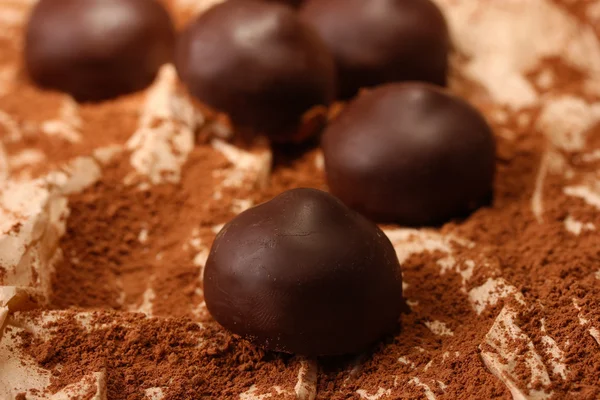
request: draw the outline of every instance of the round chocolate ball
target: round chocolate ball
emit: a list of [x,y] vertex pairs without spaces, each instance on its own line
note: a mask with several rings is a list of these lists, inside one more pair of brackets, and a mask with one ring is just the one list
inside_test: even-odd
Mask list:
[[424,225],[441,223],[463,215],[490,201],[495,169],[495,141],[492,131],[480,113],[466,102],[433,85],[417,83],[397,83],[385,85],[361,94],[344,109],[339,116],[325,131],[322,140],[327,179],[331,191],[349,206],[379,222],[394,222],[409,225]]
[[27,70],[32,80],[41,87],[70,93],[77,101],[100,101],[143,89],[153,81],[160,66],[172,59],[174,44],[174,28],[166,10],[156,0],[40,0],[32,11],[27,27],[24,55]]
[[360,88],[373,86],[384,83],[400,81],[423,81],[439,85],[446,85],[450,42],[448,29],[444,16],[435,4],[429,0],[307,0],[301,10],[301,17],[314,27],[329,46],[335,56],[339,75],[339,95],[343,98],[353,97]]
[[297,14],[291,7],[281,4],[256,0],[230,0],[213,7],[192,22],[180,39],[177,48],[176,63],[180,75],[192,94],[207,105],[228,114],[234,125],[254,134],[264,132],[276,140],[289,141],[297,129],[303,114],[314,106],[328,104],[334,99],[335,85],[335,70],[333,56],[312,28],[300,20]]
[[401,271],[395,251],[390,241],[378,227],[331,195],[315,189],[294,189],[281,194],[270,201],[246,211],[225,225],[214,241],[204,272],[204,292],[206,304],[213,317],[225,328],[271,350],[308,355],[333,355],[353,353],[363,350],[397,326],[403,303]]

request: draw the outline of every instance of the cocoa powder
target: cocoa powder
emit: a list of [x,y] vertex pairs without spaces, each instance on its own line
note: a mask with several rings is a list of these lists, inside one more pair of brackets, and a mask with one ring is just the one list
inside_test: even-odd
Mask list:
[[75,320],[76,313],[66,314],[57,322],[44,326],[55,334],[57,339],[49,343],[24,335],[25,348],[35,354],[36,361],[45,368],[53,369],[62,363],[61,373],[55,371],[49,391],[55,391],[95,371],[106,370],[109,384],[107,396],[111,399],[122,399],[141,398],[141,394],[146,388],[163,387],[166,398],[212,398],[218,396],[230,397],[238,394],[239,388],[248,387],[260,379],[268,383],[269,376],[277,376],[277,382],[287,379],[291,382],[295,377],[288,373],[297,361],[292,357],[268,354],[224,332],[213,322],[201,325],[184,318],[172,319],[149,318],[140,314],[127,314],[104,311],[91,314],[90,325],[100,327],[89,333]]
[[[600,346],[591,329],[600,327],[599,238],[600,214],[593,204],[565,193],[565,188],[589,182],[600,165],[600,158],[589,160],[594,150],[600,150],[600,123],[589,129],[583,148],[571,150],[556,147],[540,126],[540,104],[515,110],[495,103],[481,85],[469,79],[461,69],[469,57],[455,53],[451,90],[471,100],[487,117],[497,135],[497,171],[493,204],[463,219],[421,232],[428,235],[440,234],[460,238],[449,242],[449,250],[433,249],[410,254],[402,262],[405,296],[410,307],[402,316],[398,330],[363,354],[317,360],[316,399],[380,398],[409,399],[511,399],[509,388],[485,366],[484,355],[496,352],[502,341],[488,336],[493,327],[507,328],[497,317],[506,310],[513,312],[519,335],[502,335],[518,363],[510,379],[519,391],[543,390],[554,398],[600,398]],[[276,398],[296,398],[299,371],[316,360],[265,352],[226,332],[212,320],[202,301],[202,253],[208,249],[219,227],[234,216],[240,200],[265,201],[294,186],[326,189],[318,140],[303,146],[275,147],[273,169],[266,188],[249,183],[222,188],[217,197],[214,189],[223,185],[224,177],[213,172],[236,168],[210,144],[211,135],[202,135],[183,167],[180,182],[151,185],[141,176],[133,179],[129,152],[123,151],[104,167],[100,181],[80,193],[70,195],[67,231],[60,244],[64,257],[56,266],[48,309],[61,310],[60,318],[48,324],[40,321],[48,311],[35,310],[14,317],[36,321],[50,334],[46,340],[29,333],[19,337],[22,350],[53,375],[49,392],[55,392],[93,372],[106,371],[108,399],[144,399],[146,389],[161,388],[166,399],[237,398],[242,393],[266,394]],[[32,147],[43,152],[45,161],[13,170],[37,177],[73,158],[110,144],[123,145],[135,130],[144,92],[101,104],[79,106],[81,142],[40,133],[40,122],[59,116],[64,97],[32,88],[21,75],[8,94],[0,97],[0,109],[14,117],[26,134],[15,141],[2,125],[0,136],[10,156]],[[526,75],[542,100],[571,93],[590,103],[600,101],[586,86],[587,73],[557,57],[549,57]],[[477,312],[470,294],[490,281],[502,279],[521,296],[504,296]],[[589,26],[585,2],[557,1]],[[12,41],[0,41],[2,59],[12,63],[18,56]],[[531,347],[535,350],[544,371],[528,368]],[[91,311],[90,327],[83,327],[78,316]],[[561,167],[554,170],[545,164],[552,153]],[[176,16],[179,24],[191,17],[188,8]],[[551,85],[544,85],[541,75],[549,73],[555,78]],[[560,357],[552,353],[550,337],[562,351]],[[532,202],[541,192],[541,212]]]
[[[144,288],[152,287],[160,300],[154,303],[153,315],[186,317],[205,322],[210,328],[204,339],[213,343],[208,353],[221,352],[232,343],[245,349],[225,352],[218,378],[213,373],[201,378],[186,371],[194,365],[206,365],[207,360],[194,358],[187,363],[177,354],[178,362],[170,364],[168,375],[178,377],[165,398],[193,398],[245,392],[258,383],[265,393],[287,373],[294,380],[293,368],[280,367],[272,384],[273,368],[289,356],[267,355],[253,348],[255,356],[241,367],[239,363],[251,346],[219,329],[206,313],[194,314],[189,311],[202,302],[199,268],[190,264],[193,253],[181,252],[178,245],[185,241],[194,227],[203,227],[202,240],[209,244],[214,234],[210,227],[223,223],[233,216],[224,207],[231,197],[211,206],[206,194],[216,182],[207,182],[205,172],[228,163],[200,145],[184,169],[181,185],[155,186],[143,192],[119,184],[128,165],[124,162],[107,167],[99,184],[70,199],[72,209],[68,234],[63,240],[65,255],[77,250],[90,258],[75,268],[67,263],[59,267],[55,278],[54,305],[61,308],[69,306],[123,309],[129,304],[139,304]],[[593,275],[598,252],[593,231],[577,236],[565,231],[563,226],[567,211],[578,219],[599,223],[595,210],[582,201],[566,198],[561,192],[562,177],[549,176],[545,185],[544,224],[537,223],[529,205],[544,147],[543,137],[529,126],[518,128],[514,117],[495,130],[510,129],[514,137],[509,141],[499,136],[499,160],[494,205],[478,211],[467,219],[445,225],[441,230],[477,242],[476,248],[455,247],[454,258],[484,260],[488,265],[475,272],[467,285],[467,290],[482,284],[489,276],[502,276],[520,289],[531,308],[522,311],[520,326],[539,348],[545,347],[540,335],[540,318],[544,318],[545,329],[558,341],[572,343],[565,352],[571,378],[554,380],[551,389],[559,393],[573,393],[587,399],[598,394],[593,369],[600,361],[594,340],[574,318],[571,297],[579,298],[583,309],[592,310],[600,297]],[[478,316],[474,312],[465,293],[457,289],[462,286],[460,274],[451,272],[440,276],[439,262],[446,254],[436,252],[413,255],[403,263],[406,298],[413,303],[412,310],[402,317],[400,331],[360,357],[320,360],[318,398],[347,398],[360,390],[374,394],[381,388],[393,388],[393,398],[415,398],[423,395],[423,389],[412,381],[417,370],[420,381],[428,383],[436,395],[452,398],[510,398],[506,387],[486,370],[480,359],[479,346],[504,304],[500,303]],[[259,201],[289,188],[299,186],[324,187],[323,175],[318,166],[319,150],[308,148],[297,154],[286,149],[277,149],[270,188],[253,195]],[[117,398],[127,398],[123,393],[139,398],[138,388],[157,386],[155,379],[166,373],[161,369],[147,366],[155,359],[136,355],[131,359],[127,350],[132,344],[117,336],[110,343],[123,349],[112,351],[115,374],[109,373],[109,391]],[[59,323],[60,329],[73,329],[73,337],[62,346],[54,341],[31,348],[32,354],[46,354],[39,346],[52,348],[52,357],[41,359],[42,365],[51,368],[58,363],[69,366],[57,374],[55,388],[80,379],[80,354],[97,358],[96,343],[86,348],[70,346],[76,337],[90,338],[66,318]],[[122,313],[105,313],[106,322],[125,318],[121,325],[134,324],[135,335],[147,340],[157,336],[153,330],[147,331],[145,325],[154,323]],[[442,320],[454,335],[440,337],[429,330],[424,322]],[[234,385],[226,380],[240,369],[252,370],[251,381],[236,379]],[[160,324],[173,335],[185,319],[169,319]],[[136,240],[143,223],[150,234],[143,245]],[[127,293],[125,307],[117,302],[119,289]],[[518,372],[525,383],[532,373],[524,368]],[[108,271],[114,275],[105,279],[96,274]],[[209,382],[214,391],[206,391],[201,382]],[[158,252],[165,254],[160,262],[154,261]],[[92,363],[86,371],[90,372],[101,365]],[[147,282],[152,273],[157,275],[153,282]],[[118,276],[123,281],[121,289],[116,283]],[[95,236],[92,232],[105,232],[105,236]],[[96,290],[109,294],[94,296]],[[66,337],[63,331],[55,337]],[[111,266],[100,270],[98,265]],[[219,344],[220,337],[228,344]],[[88,282],[84,290],[77,289]]]

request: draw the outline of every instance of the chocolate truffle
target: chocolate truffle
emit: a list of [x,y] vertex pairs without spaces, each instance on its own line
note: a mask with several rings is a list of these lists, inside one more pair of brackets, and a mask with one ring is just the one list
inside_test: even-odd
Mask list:
[[450,43],[447,25],[443,15],[434,3],[429,0],[307,0],[302,8],[301,13],[302,18],[313,26],[329,46],[335,56],[339,73],[339,95],[345,99],[354,96],[360,88],[396,81],[424,81],[439,85],[445,85],[447,72]]
[[291,6],[295,7],[299,7],[304,1],[305,0],[268,0],[270,1],[277,2],[290,5]]
[[350,103],[324,133],[322,141],[327,179],[331,191],[349,206],[379,222],[394,222],[410,225],[437,224],[465,214],[490,200],[495,168],[495,142],[492,131],[481,114],[466,102],[433,85],[414,83],[387,84],[364,93]]
[[227,224],[216,237],[205,268],[204,279],[204,292],[206,304],[213,317],[227,329],[271,350],[308,355],[336,355],[361,351],[396,327],[403,304],[401,272],[397,257],[390,241],[378,227],[359,214],[351,210],[333,196],[315,189],[295,189],[283,193],[268,202],[244,212]]
[[300,20],[297,14],[291,7],[278,3],[253,0],[230,0],[215,6],[199,16],[186,30],[179,41],[177,48],[176,63],[180,75],[192,94],[207,105],[226,113],[238,128],[254,133],[265,133],[275,140],[284,141],[290,140],[298,126],[302,115],[313,106],[329,104],[333,100],[335,89],[335,70],[333,57],[327,47],[311,27]]
[[156,0],[40,0],[33,10],[27,28],[24,54],[26,67],[32,80],[41,87],[67,92],[79,101],[100,101],[143,89],[153,81],[160,66],[172,59],[174,43],[174,29],[167,11]]

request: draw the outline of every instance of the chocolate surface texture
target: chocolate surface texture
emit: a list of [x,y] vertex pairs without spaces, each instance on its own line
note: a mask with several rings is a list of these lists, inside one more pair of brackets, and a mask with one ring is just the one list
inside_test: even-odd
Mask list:
[[454,217],[462,216],[484,204],[491,198],[495,164],[495,142],[490,127],[478,111],[462,100],[431,85],[406,83],[384,85],[362,94],[348,104],[338,117],[326,128],[322,141],[326,173],[330,190],[350,206],[379,222],[394,222],[406,225],[423,225],[444,222]]
[[[208,313],[202,278],[211,245],[221,228],[239,214],[292,188],[308,187],[327,191],[323,155],[318,146],[271,148],[263,136],[240,148],[227,140],[234,132],[215,115],[199,108],[180,82],[173,64],[164,65],[148,88],[102,102],[78,102],[60,91],[42,90],[31,82],[22,63],[26,25],[35,0],[0,0],[0,399],[85,399],[136,400],[216,398],[231,399],[437,399],[599,399],[600,331],[599,301],[600,169],[600,6],[597,1],[519,0],[509,2],[437,0],[447,20],[454,50],[450,60],[448,90],[477,107],[489,123],[496,141],[494,196],[489,206],[436,228],[412,228],[395,224],[379,225],[394,247],[402,269],[403,295],[410,309],[400,315],[400,328],[358,355],[338,357],[312,357],[266,351],[223,329]],[[215,1],[164,0],[177,29],[182,29]]]
[[343,98],[351,98],[362,88],[390,82],[403,81],[423,81],[439,85],[446,85],[450,41],[447,24],[442,13],[431,0],[308,0],[303,5],[301,11],[302,18],[315,28],[331,49],[335,57],[339,75],[338,94]]
[[333,57],[326,45],[312,28],[301,20],[293,9],[285,5],[257,0],[233,0],[218,5],[201,15],[188,26],[178,43],[176,62],[180,75],[192,94],[205,103],[227,114],[238,128],[269,134],[275,140],[284,141],[298,129],[303,114],[315,106],[328,105],[333,99],[335,87],[335,74]]
[[172,59],[175,32],[169,14],[159,3],[153,0],[39,0],[29,19],[25,42],[25,64],[31,79],[42,87],[67,92],[80,101],[96,101],[108,99],[145,88],[153,81],[160,67]]
[[300,188],[285,192],[268,202],[246,211],[227,224],[216,238],[204,270],[204,292],[207,306],[213,317],[226,328],[272,350],[308,355],[329,355],[354,354],[366,349],[383,336],[396,329],[403,304],[401,271],[392,244],[382,231],[364,217],[348,208],[336,198],[324,192],[313,189]]

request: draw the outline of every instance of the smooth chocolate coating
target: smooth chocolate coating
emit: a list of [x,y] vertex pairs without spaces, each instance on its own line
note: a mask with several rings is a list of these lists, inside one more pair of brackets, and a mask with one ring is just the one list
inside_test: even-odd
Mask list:
[[335,68],[333,58],[327,47],[311,27],[300,20],[297,14],[291,7],[276,3],[254,0],[230,0],[213,7],[198,17],[187,29],[178,43],[176,61],[179,73],[193,95],[206,104],[220,111],[227,113],[236,127],[258,133],[265,133],[277,140],[287,141],[297,128],[303,114],[313,106],[329,104],[333,100],[335,89]]
[[410,225],[437,224],[463,215],[488,202],[491,197],[495,166],[495,141],[492,131],[480,113],[466,102],[436,86],[417,83],[387,84],[364,93],[350,103],[327,129],[322,139],[327,179],[331,191],[349,206],[379,222],[394,222]]
[[206,304],[213,317],[227,329],[271,350],[308,355],[336,355],[361,351],[396,327],[403,304],[401,271],[396,254],[390,241],[378,227],[359,214],[351,210],[330,194],[314,189],[295,189],[283,193],[268,202],[243,212],[224,227],[215,240],[205,267],[204,280],[204,292]]
[[343,98],[349,98],[355,95],[360,88],[391,82],[404,81],[423,81],[439,85],[446,85],[450,42],[448,28],[443,15],[436,5],[429,0],[307,0],[301,10],[301,17],[313,26],[327,43],[334,54],[339,72],[339,95]]
[[289,5],[294,7],[298,7],[305,1],[303,0],[268,0],[270,1],[277,2]]
[[25,63],[31,79],[41,87],[67,92],[79,101],[100,101],[143,89],[153,81],[160,66],[172,59],[174,43],[174,28],[167,12],[156,0],[40,0],[33,10],[27,27],[25,47]]

